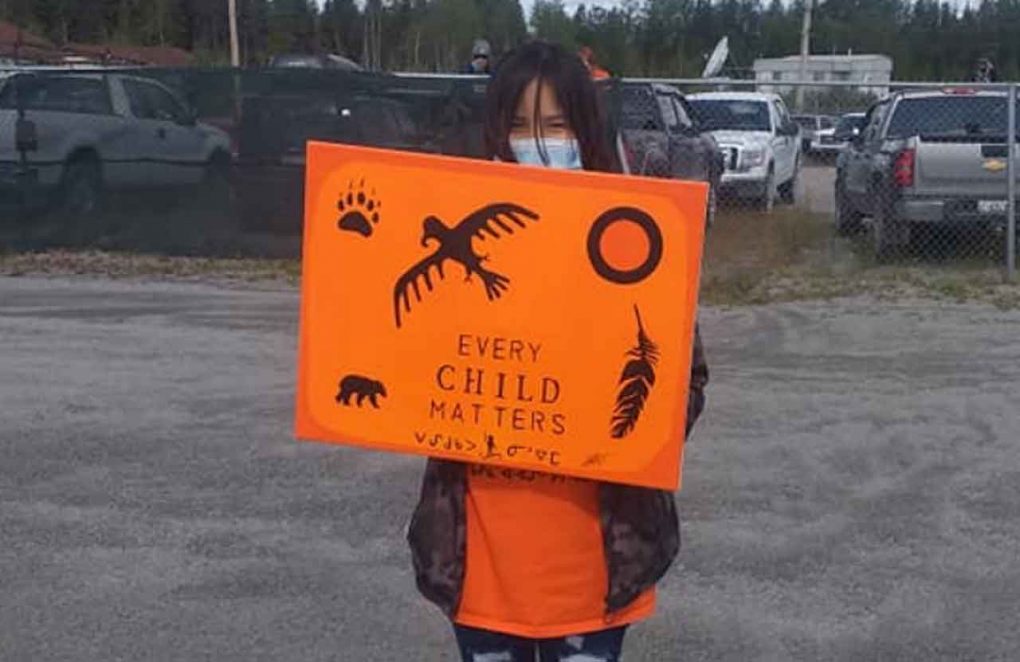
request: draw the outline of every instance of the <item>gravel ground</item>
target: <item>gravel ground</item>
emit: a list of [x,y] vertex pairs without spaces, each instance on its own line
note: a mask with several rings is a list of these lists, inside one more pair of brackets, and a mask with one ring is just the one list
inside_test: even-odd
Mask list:
[[[452,661],[452,638],[441,615],[416,595],[403,533],[417,490],[421,459],[294,442],[290,433],[298,294],[288,286],[239,287],[157,282],[26,277],[0,279],[0,655],[2,661],[233,660]],[[687,452],[684,489],[679,496],[685,543],[679,560],[662,585],[658,615],[632,629],[625,652],[627,660],[1016,660],[1020,533],[1020,407],[1020,314],[977,304],[859,300],[702,310],[702,326],[713,372],[708,409]]]
[[810,159],[803,167],[799,184],[797,207],[815,213],[828,215],[833,213],[835,208],[834,195],[835,169],[834,164]]

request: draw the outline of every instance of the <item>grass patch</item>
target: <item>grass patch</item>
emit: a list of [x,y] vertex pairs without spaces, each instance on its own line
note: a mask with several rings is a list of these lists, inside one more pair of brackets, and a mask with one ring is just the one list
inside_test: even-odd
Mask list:
[[941,259],[935,262],[905,261],[899,264],[877,265],[871,259],[862,243],[833,238],[830,216],[781,208],[769,215],[741,211],[725,210],[720,213],[706,240],[701,296],[704,303],[714,305],[745,305],[863,295],[886,299],[921,297],[958,302],[982,301],[1003,309],[1020,309],[1020,285],[1004,282],[1002,268],[989,259],[976,259],[972,256],[957,260]]
[[[1003,270],[991,259],[942,260],[937,262],[909,261],[891,265],[878,265],[869,260],[866,247],[844,240],[832,241],[830,217],[782,207],[769,215],[722,209],[706,240],[701,296],[702,303],[720,306],[758,305],[797,300],[823,300],[864,294],[883,300],[927,298],[957,302],[981,301],[1005,310],[1020,309],[1020,285],[1003,282]],[[210,282],[299,284],[300,280],[299,259],[176,257],[130,251],[61,249],[42,252],[0,252],[0,275],[85,275],[114,278],[147,278]]]
[[48,275],[61,276],[84,275],[114,278],[152,278],[191,281],[273,282],[295,284],[300,282],[300,261],[294,260],[234,258],[180,257],[88,250],[54,250],[43,252],[21,253],[0,253],[0,275],[11,276],[34,275]]

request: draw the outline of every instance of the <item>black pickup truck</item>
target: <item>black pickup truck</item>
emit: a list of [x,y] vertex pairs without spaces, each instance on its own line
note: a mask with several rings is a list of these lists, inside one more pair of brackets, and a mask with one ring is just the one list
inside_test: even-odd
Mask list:
[[630,174],[656,177],[703,181],[711,183],[706,224],[712,225],[717,208],[717,193],[724,166],[724,156],[712,134],[702,131],[692,110],[682,93],[677,88],[663,84],[634,83],[617,83],[616,103],[611,103],[610,117],[624,171]]

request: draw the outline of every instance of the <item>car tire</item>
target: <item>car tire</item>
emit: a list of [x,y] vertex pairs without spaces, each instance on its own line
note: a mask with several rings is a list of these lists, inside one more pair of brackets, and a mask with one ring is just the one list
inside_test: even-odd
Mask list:
[[793,205],[796,203],[796,191],[800,170],[800,165],[799,160],[795,163],[794,173],[791,179],[779,187],[779,192],[782,202],[786,204]]
[[835,231],[838,236],[851,236],[859,233],[862,228],[862,215],[851,207],[850,203],[842,187],[837,180],[835,187],[834,198],[834,219]]
[[66,163],[60,180],[57,199],[48,214],[49,220],[44,226],[49,237],[47,241],[76,246],[97,246],[102,238],[111,232],[111,221],[103,212],[104,191],[101,168],[97,159],[90,155],[81,155],[73,158]]
[[202,188],[206,204],[213,206],[217,210],[228,210],[232,207],[233,193],[233,187],[231,175],[231,161],[230,156],[222,152],[216,152],[211,157],[205,168],[205,174],[203,179]]
[[231,158],[224,152],[216,152],[211,157],[207,165],[201,188],[200,205],[201,203],[200,216],[206,219],[204,226],[213,241],[224,241],[240,232],[236,206],[235,191]]
[[71,217],[78,219],[94,218],[98,214],[102,205],[102,178],[99,165],[93,157],[80,157],[71,161],[65,166],[60,185],[60,212],[69,216],[66,221],[71,222]]
[[758,210],[763,213],[768,214],[772,212],[774,208],[777,191],[776,190],[775,174],[774,167],[770,166],[769,172],[761,194],[757,201],[756,205]]
[[876,210],[872,225],[872,235],[873,255],[876,261],[880,263],[887,262],[902,254],[903,250],[910,245],[911,229],[909,223],[900,219],[896,219],[888,205],[882,203]]

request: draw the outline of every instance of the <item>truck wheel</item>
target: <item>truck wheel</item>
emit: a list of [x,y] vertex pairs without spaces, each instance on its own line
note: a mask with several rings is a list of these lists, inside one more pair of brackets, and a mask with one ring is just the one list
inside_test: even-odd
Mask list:
[[767,214],[772,212],[774,208],[776,195],[777,195],[774,169],[770,168],[768,176],[764,185],[764,189],[760,197],[757,202],[757,207],[759,211]]
[[910,226],[908,222],[893,218],[891,212],[886,205],[879,205],[873,220],[872,229],[873,251],[876,262],[886,262],[899,255],[910,244]]
[[202,186],[204,197],[204,202],[212,212],[225,212],[231,210],[233,198],[233,188],[230,156],[217,151],[210,159],[206,166]]
[[852,209],[841,186],[837,183],[835,188],[834,221],[836,234],[840,236],[850,236],[859,233],[861,229],[862,214]]
[[212,233],[217,240],[226,240],[235,235],[239,230],[236,213],[231,161],[229,155],[218,151],[211,158],[207,165],[200,198],[200,216],[205,219],[204,227]]
[[56,233],[50,236],[59,243],[66,243],[77,246],[95,246],[110,233],[111,220],[105,216],[102,209],[103,203],[102,175],[99,163],[93,156],[79,156],[66,163],[60,182],[56,204],[52,206],[48,215],[51,231]]
[[786,204],[792,205],[796,203],[796,190],[800,169],[799,160],[795,165],[794,173],[791,179],[787,182],[779,187],[779,191],[782,201]]
[[90,218],[97,214],[101,206],[102,196],[102,179],[98,164],[92,158],[80,158],[66,164],[61,183],[60,200],[61,212],[69,216],[65,221],[72,224],[77,219]]

